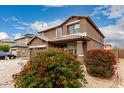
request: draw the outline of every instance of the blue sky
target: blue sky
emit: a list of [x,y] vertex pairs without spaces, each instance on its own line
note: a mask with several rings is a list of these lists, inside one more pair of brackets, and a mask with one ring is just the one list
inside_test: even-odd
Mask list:
[[124,36],[123,38],[124,32],[124,6],[107,6],[83,5],[78,5],[74,6],[74,5],[69,6],[57,5],[59,6],[54,5],[50,6],[40,6],[36,5],[32,6],[9,6],[2,6],[1,4],[0,9],[0,39],[7,38],[8,38],[12,39],[17,38],[25,34],[30,33],[35,34],[43,28],[51,25],[56,24],[61,22],[67,18],[72,15],[87,15],[91,17],[101,31],[106,37],[105,42],[108,43],[112,44],[114,46],[123,47],[124,43]]

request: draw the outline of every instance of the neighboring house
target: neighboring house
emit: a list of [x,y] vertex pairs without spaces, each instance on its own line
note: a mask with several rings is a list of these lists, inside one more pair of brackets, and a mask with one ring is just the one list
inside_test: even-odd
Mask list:
[[112,45],[108,44],[105,44],[104,47],[105,50],[112,50],[113,48],[112,49]]
[[4,39],[0,40],[0,45],[9,45],[10,47],[14,45],[14,41],[7,39]]
[[69,51],[70,53],[75,54],[78,56],[78,61],[79,59],[82,63],[85,54],[87,50],[95,48],[103,48],[104,44],[104,36],[96,26],[94,22],[93,22],[89,16],[72,16],[70,17],[62,23],[61,23],[56,26],[47,28],[42,30],[43,31],[38,32],[39,34],[39,36],[36,36],[28,43],[30,51],[30,57],[32,58],[35,54],[44,50],[45,49],[52,47],[62,48]]
[[29,52],[27,44],[34,36],[31,34],[28,34],[24,35],[24,36],[17,39],[15,39],[15,44],[11,47],[10,52],[18,57],[28,57],[29,56]]

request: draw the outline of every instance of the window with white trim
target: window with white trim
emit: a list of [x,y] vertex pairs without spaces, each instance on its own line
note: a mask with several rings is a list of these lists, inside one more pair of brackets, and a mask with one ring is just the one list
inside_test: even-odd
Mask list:
[[56,37],[61,37],[62,35],[62,28],[60,27],[56,29]]
[[80,24],[78,24],[80,23],[68,26],[68,34],[70,34],[79,33],[80,31]]

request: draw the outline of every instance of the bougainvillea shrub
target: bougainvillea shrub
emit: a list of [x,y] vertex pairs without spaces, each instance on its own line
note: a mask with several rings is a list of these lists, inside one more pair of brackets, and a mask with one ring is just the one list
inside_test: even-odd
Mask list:
[[87,83],[85,77],[84,79],[83,71],[80,65],[80,62],[76,60],[75,56],[64,51],[60,49],[50,48],[52,49],[48,49],[41,53],[37,54],[37,56],[36,56],[25,65],[21,72],[14,75],[13,76],[15,84],[15,87],[19,87],[28,88],[28,87],[35,88],[62,88],[69,87],[71,88],[84,87],[86,83]]
[[115,55],[110,51],[97,49],[93,49],[95,50],[91,50],[87,51],[86,56],[85,54],[85,58],[84,60],[86,65],[87,71],[90,75],[102,78],[111,78],[115,72],[115,66],[117,62],[116,59]]

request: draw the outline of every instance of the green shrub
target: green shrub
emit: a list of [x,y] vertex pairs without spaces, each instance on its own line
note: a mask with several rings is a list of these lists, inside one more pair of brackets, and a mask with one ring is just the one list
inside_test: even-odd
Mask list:
[[15,87],[22,87],[45,88],[58,88],[72,87],[70,88],[77,87],[85,87],[83,86],[87,83],[84,77],[82,67],[81,69],[80,62],[76,60],[75,56],[72,55],[60,49],[51,48],[51,49],[46,50],[41,53],[38,54],[33,58],[26,64],[21,72],[17,74],[13,75],[14,80],[15,84]]
[[4,51],[5,52],[9,52],[10,47],[7,45],[0,45],[0,50]]
[[116,58],[112,52],[111,51],[103,50],[97,49],[99,50],[95,49],[93,50],[91,50],[87,51],[86,55],[84,60],[86,65],[87,71],[90,75],[103,78],[111,78],[115,72],[115,68],[114,66],[117,62],[116,63]]

